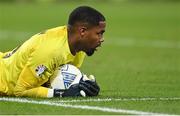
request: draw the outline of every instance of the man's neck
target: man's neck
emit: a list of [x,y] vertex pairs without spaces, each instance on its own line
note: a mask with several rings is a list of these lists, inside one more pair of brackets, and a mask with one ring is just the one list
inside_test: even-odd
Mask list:
[[75,56],[78,51],[76,49],[76,45],[77,41],[76,43],[77,37],[76,36],[72,31],[68,25],[67,32],[68,37],[67,35],[68,38],[68,42],[71,53],[71,54]]

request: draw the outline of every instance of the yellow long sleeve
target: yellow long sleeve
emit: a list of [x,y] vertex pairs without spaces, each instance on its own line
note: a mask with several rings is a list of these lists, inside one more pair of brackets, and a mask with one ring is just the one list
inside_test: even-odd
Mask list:
[[[17,96],[21,96],[36,97],[47,97],[48,90],[49,88],[42,87],[41,85],[48,80],[47,78],[39,77],[40,78],[34,77],[34,76],[32,72],[29,67],[26,66],[20,75],[19,79],[18,80],[14,90],[14,94]],[[44,75],[43,75],[41,76],[46,76]]]

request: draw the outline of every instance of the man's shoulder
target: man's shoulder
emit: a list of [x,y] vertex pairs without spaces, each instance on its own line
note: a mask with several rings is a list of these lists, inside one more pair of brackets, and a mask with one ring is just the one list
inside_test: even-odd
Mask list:
[[47,31],[46,29],[46,32],[51,33],[55,32],[56,33],[57,32],[66,31],[67,27],[66,25],[64,26],[60,26],[48,29]]

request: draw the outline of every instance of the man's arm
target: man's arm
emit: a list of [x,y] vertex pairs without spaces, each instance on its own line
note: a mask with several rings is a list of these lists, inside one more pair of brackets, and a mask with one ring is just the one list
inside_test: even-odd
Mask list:
[[21,73],[18,80],[14,90],[14,94],[17,96],[21,96],[36,97],[48,97],[48,91],[52,90],[50,88],[42,87],[41,85],[47,81],[49,79],[44,77],[45,76],[49,76],[46,73],[41,76],[43,77],[35,77],[33,73],[29,67],[27,66],[25,66],[25,67]]

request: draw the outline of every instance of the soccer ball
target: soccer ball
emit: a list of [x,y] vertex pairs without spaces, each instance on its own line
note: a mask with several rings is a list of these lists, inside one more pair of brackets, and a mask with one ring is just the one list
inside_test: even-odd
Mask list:
[[51,87],[54,89],[60,89],[64,90],[68,89],[71,85],[78,84],[80,80],[83,76],[83,75],[79,69],[73,65],[70,64],[66,64],[64,65],[57,70],[57,72],[56,76],[51,82]]

